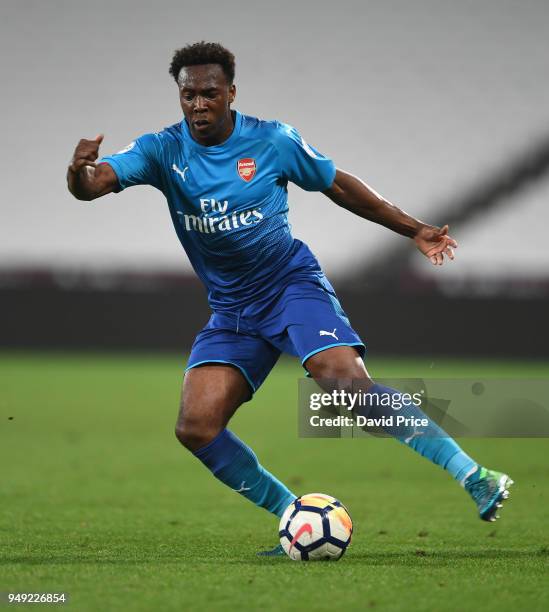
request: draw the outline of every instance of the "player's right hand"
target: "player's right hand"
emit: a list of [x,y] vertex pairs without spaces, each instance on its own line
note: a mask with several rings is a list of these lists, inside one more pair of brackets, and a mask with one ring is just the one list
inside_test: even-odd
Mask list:
[[93,139],[94,140],[81,139],[76,147],[69,167],[69,171],[76,173],[80,171],[85,166],[97,167],[95,163],[99,155],[99,148],[104,138],[104,134],[100,134]]

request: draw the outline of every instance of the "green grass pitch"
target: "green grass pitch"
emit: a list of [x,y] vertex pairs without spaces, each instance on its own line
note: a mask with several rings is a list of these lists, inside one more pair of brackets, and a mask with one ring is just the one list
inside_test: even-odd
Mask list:
[[[473,503],[448,475],[391,439],[306,440],[297,438],[296,395],[301,370],[296,361],[282,361],[252,402],[243,406],[231,427],[254,448],[264,464],[298,493],[318,491],[338,496],[348,507],[355,523],[353,542],[344,558],[338,563],[295,563],[286,558],[258,559],[254,553],[277,542],[277,521],[213,479],[203,466],[178,445],[173,433],[184,359],[176,356],[101,356],[4,353],[0,357],[0,455],[2,470],[0,490],[0,591],[69,592],[69,610],[109,611],[114,610],[351,610],[549,610],[548,552],[549,548],[549,441],[545,439],[462,440],[464,448],[486,466],[509,472],[516,484],[497,524],[478,521]],[[547,364],[414,360],[380,360],[372,364],[372,373],[379,376],[478,375],[548,376]]]

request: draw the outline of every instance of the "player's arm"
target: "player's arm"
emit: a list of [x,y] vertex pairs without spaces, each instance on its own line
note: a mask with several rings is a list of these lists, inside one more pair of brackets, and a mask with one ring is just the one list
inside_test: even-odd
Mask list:
[[92,140],[81,139],[77,146],[67,172],[67,183],[69,191],[79,200],[89,201],[112,192],[118,188],[118,179],[112,167],[108,163],[96,164],[99,153],[99,147],[103,139],[102,133]]
[[402,235],[413,239],[418,249],[435,265],[442,265],[445,254],[449,259],[454,259],[453,248],[457,247],[456,241],[448,235],[448,225],[441,228],[426,224],[411,216],[384,198],[358,178],[337,168],[334,181],[331,186],[323,193],[338,205],[365,219],[382,225]]

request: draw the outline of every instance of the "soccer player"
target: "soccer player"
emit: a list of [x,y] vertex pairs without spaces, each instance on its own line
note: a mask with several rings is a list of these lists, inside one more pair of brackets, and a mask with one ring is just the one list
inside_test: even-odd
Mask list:
[[[448,235],[448,226],[437,228],[417,220],[383,198],[360,179],[336,167],[332,161],[306,142],[296,129],[280,122],[262,120],[231,109],[237,91],[234,84],[235,63],[233,54],[220,44],[200,42],[175,51],[169,71],[177,83],[183,120],[159,132],[142,135],[118,153],[97,160],[103,135],[79,141],[67,173],[68,189],[78,199],[88,201],[135,185],[150,184],[164,193],[174,227],[195,271],[207,287],[212,316],[193,344],[184,379],[181,405],[176,427],[176,438],[202,462],[219,480],[254,503],[279,517],[296,495],[261,465],[252,449],[226,428],[232,416],[263,382],[282,352],[298,356],[307,372],[315,379],[355,380],[372,394],[395,394],[399,392],[371,381],[363,362],[364,344],[349,322],[332,287],[309,248],[291,235],[288,220],[287,183],[291,182],[308,191],[320,191],[342,208],[411,239],[433,265],[442,265],[446,257],[453,260],[456,241]],[[421,432],[387,429],[389,433],[451,474],[471,495],[483,520],[493,521],[512,481],[506,474],[486,469],[467,455],[435,422]],[[407,406],[405,415],[420,418],[426,417],[418,407]],[[267,554],[281,554],[280,546]]]

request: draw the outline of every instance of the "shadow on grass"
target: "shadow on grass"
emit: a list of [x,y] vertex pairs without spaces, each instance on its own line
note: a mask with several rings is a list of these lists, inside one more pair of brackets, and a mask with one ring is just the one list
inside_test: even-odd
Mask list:
[[[252,556],[208,555],[182,555],[176,551],[167,551],[160,554],[135,555],[131,556],[91,554],[68,554],[56,556],[36,555],[5,555],[0,560],[0,565],[22,564],[27,565],[70,565],[74,564],[135,566],[140,565],[153,565],[204,564],[221,563],[229,565],[277,565],[288,561],[287,557],[269,558],[259,558]],[[543,547],[537,550],[490,549],[469,551],[459,550],[432,551],[424,549],[411,549],[400,552],[352,552],[344,557],[344,563],[376,566],[408,566],[416,564],[441,566],[454,565],[460,561],[466,562],[470,560],[517,561],[532,561],[549,556],[549,549]],[[325,565],[313,563],[295,565]]]

